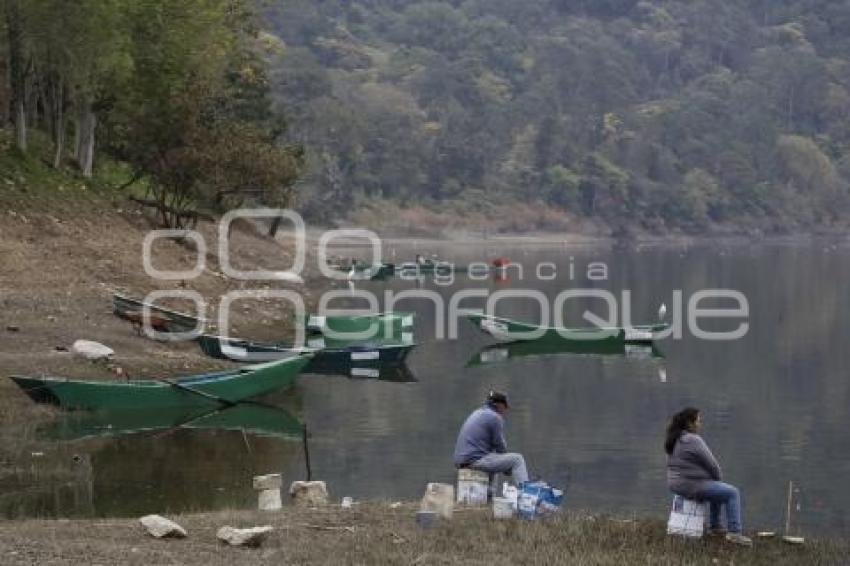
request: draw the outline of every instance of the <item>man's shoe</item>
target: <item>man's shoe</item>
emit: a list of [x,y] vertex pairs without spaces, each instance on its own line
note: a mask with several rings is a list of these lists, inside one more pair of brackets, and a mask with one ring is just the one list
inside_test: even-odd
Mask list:
[[752,546],[752,541],[750,538],[738,533],[731,532],[726,534],[725,539],[728,542],[744,546]]
[[720,527],[714,528],[709,528],[707,532],[708,535],[714,537],[721,537],[725,536],[728,532],[726,528]]

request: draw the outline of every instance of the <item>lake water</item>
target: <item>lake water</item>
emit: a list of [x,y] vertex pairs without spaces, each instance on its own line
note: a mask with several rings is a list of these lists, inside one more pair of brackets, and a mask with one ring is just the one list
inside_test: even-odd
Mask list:
[[[631,293],[631,320],[636,323],[654,321],[659,304],[668,304],[668,321],[675,313],[674,290],[682,290],[686,323],[688,299],[705,288],[738,290],[748,301],[749,317],[700,322],[704,330],[733,330],[743,321],[750,325],[745,337],[731,341],[701,340],[685,327],[682,338],[658,342],[659,356],[562,354],[499,359],[498,351],[481,365],[479,351],[495,342],[465,321],[459,323],[457,340],[437,339],[435,308],[429,299],[412,297],[397,302],[396,310],[416,310],[416,348],[407,363],[416,381],[407,383],[304,375],[294,390],[277,394],[265,401],[285,405],[309,430],[308,448],[313,478],[327,481],[333,498],[417,499],[428,481],[453,482],[452,452],[458,427],[491,387],[505,390],[512,401],[506,424],[509,448],[525,454],[531,473],[567,490],[565,503],[569,508],[666,517],[670,501],[664,474],[663,432],[668,415],[689,404],[703,410],[703,435],[724,468],[724,479],[742,488],[745,526],[778,531],[784,523],[789,481],[793,482],[792,526],[804,534],[850,534],[847,510],[850,506],[850,381],[847,344],[850,337],[850,246],[816,243],[644,248],[615,251],[557,245],[421,246],[411,243],[384,251],[400,261],[426,250],[462,264],[505,255],[524,269],[510,268],[506,278],[475,281],[458,274],[453,283],[395,279],[357,284],[357,289],[375,292],[428,291],[446,303],[462,289],[505,290],[536,291],[551,302],[564,289],[592,288]],[[61,458],[76,456],[60,483],[38,488],[28,484],[8,487],[2,497],[5,515],[97,516],[255,506],[251,475],[282,471],[286,481],[305,478],[305,455],[297,430],[289,434],[171,426],[137,434],[68,441],[61,445]],[[496,313],[536,323],[541,307],[528,298],[500,299]],[[569,326],[587,326],[581,318],[585,308],[604,315],[600,300],[569,299],[563,306],[564,319]],[[605,263],[608,273],[598,271],[588,280],[587,269],[592,262]],[[464,299],[461,307],[483,307],[483,299]],[[728,300],[700,306],[732,306]],[[539,279],[534,266],[550,262],[542,269]]]

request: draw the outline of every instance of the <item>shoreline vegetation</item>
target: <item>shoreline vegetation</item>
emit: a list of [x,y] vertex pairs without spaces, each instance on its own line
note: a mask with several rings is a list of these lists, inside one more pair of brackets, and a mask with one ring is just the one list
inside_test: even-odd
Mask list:
[[[334,505],[310,509],[288,506],[277,512],[231,510],[168,516],[189,531],[187,539],[154,539],[146,534],[136,518],[29,520],[0,522],[0,560],[5,564],[162,564],[171,563],[204,565],[285,563],[300,564],[559,564],[748,565],[814,564],[829,565],[844,563],[850,550],[845,540],[807,540],[803,546],[791,546],[778,539],[755,539],[753,548],[742,548],[714,538],[691,540],[666,535],[663,518],[629,518],[564,511],[552,517],[526,522],[517,519],[494,520],[490,508],[456,508],[453,518],[426,529],[417,526],[415,518],[417,503],[357,502],[350,510]],[[229,548],[216,540],[215,532],[224,525],[244,528],[269,524],[275,529],[259,548]]]

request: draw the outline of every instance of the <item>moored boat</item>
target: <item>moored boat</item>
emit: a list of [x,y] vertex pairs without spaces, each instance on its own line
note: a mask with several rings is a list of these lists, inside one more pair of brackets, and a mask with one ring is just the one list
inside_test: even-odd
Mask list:
[[502,342],[525,341],[572,342],[609,342],[613,344],[650,344],[658,338],[660,333],[668,329],[669,324],[661,323],[650,325],[638,325],[627,327],[607,327],[571,328],[536,325],[501,317],[497,317],[475,312],[468,312],[463,315],[483,332]]
[[12,380],[32,399],[37,402],[54,404],[69,409],[149,408],[174,407],[215,407],[226,406],[291,385],[312,357],[312,353],[304,353],[283,360],[228,370],[174,379],[161,379],[114,381],[92,381],[52,377],[11,376]]
[[312,352],[313,356],[309,363],[303,368],[302,373],[323,373],[330,369],[344,370],[350,367],[368,367],[382,365],[395,365],[403,363],[415,344],[363,343],[314,350],[283,345],[248,341],[209,335],[203,335],[198,338],[199,347],[209,356],[221,359],[230,359],[236,361],[248,361],[252,359],[281,359],[302,354],[304,352]]
[[[323,334],[333,339],[351,342],[361,342],[399,336],[402,342],[411,342],[414,320],[414,312],[384,312],[375,314],[331,315],[305,314],[296,320],[296,323],[302,324],[308,333],[317,334]],[[403,335],[409,333],[409,340]]]

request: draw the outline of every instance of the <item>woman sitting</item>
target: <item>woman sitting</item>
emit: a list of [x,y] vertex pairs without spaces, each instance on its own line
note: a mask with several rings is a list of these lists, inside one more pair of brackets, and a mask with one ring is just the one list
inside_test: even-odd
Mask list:
[[[721,468],[712,453],[702,438],[698,435],[701,425],[699,409],[688,407],[677,413],[671,418],[667,428],[665,444],[665,450],[668,456],[667,467],[667,479],[669,488],[673,493],[689,499],[708,502],[710,506],[710,534],[725,535],[726,541],[747,546],[752,544],[752,540],[742,534],[740,495],[737,488],[721,481]],[[728,532],[720,526],[720,511],[723,504],[726,508],[726,524]]]

